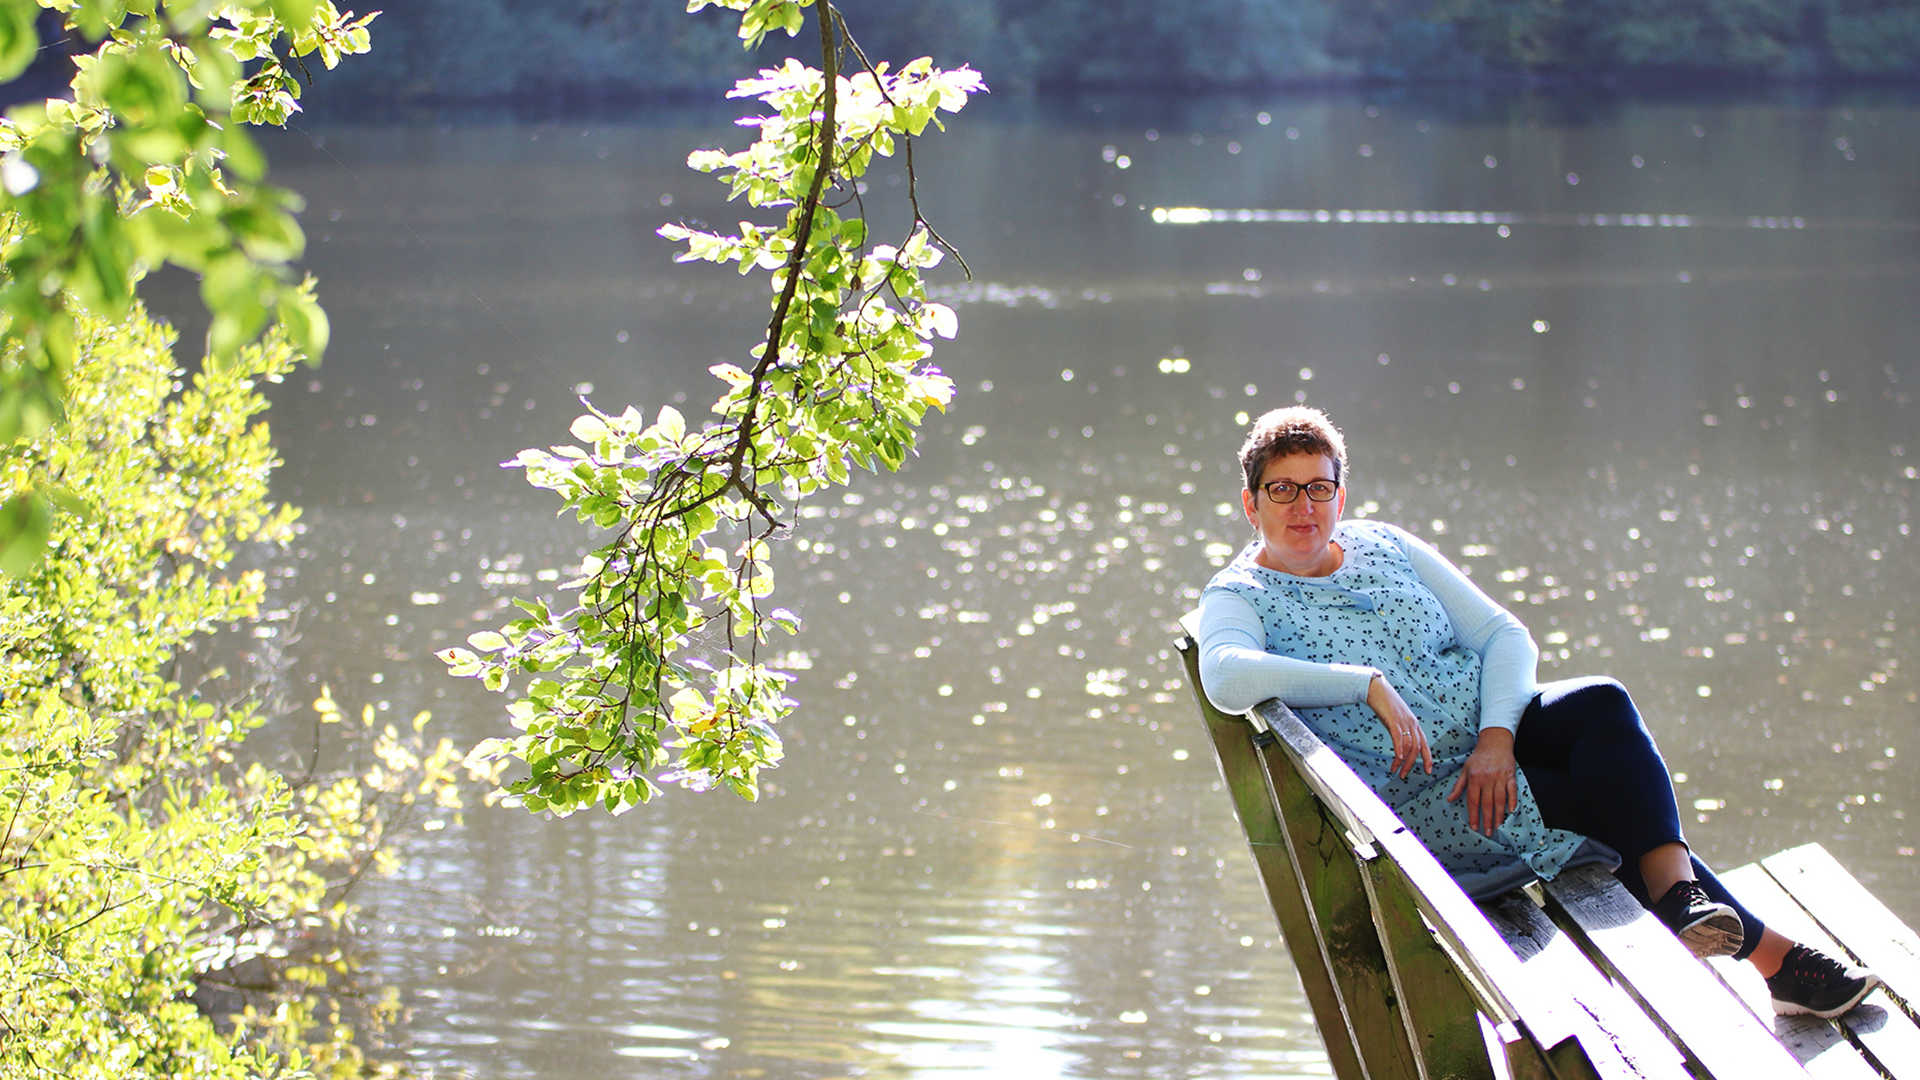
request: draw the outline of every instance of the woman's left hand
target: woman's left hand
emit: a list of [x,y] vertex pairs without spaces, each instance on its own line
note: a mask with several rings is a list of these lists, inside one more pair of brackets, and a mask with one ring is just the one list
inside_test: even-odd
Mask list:
[[1517,764],[1513,751],[1514,734],[1506,729],[1494,727],[1481,731],[1475,750],[1471,753],[1447,798],[1453,802],[1464,794],[1470,829],[1492,836],[1518,803]]

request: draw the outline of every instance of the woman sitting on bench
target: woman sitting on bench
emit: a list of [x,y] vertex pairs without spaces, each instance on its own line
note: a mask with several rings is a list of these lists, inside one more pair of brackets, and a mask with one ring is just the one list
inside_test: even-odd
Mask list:
[[1241,451],[1243,507],[1257,537],[1208,583],[1200,607],[1200,673],[1206,695],[1222,711],[1242,712],[1271,697],[1288,705],[1379,794],[1469,892],[1482,899],[1580,862],[1620,860],[1615,876],[1698,956],[1730,955],[1750,961],[1765,978],[1777,1013],[1835,1017],[1857,1005],[1880,981],[1875,975],[1770,931],[1736,901],[1686,844],[1667,767],[1625,689],[1611,679],[1583,678],[1536,685],[1537,648],[1525,627],[1426,542],[1383,522],[1340,520],[1346,499],[1346,455],[1342,436],[1319,410],[1296,406],[1268,412],[1255,421]]

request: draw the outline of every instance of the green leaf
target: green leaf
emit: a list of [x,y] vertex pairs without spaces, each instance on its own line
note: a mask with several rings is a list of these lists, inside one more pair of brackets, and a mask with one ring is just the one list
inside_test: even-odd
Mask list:
[[53,522],[53,515],[46,500],[31,491],[13,495],[0,506],[0,573],[15,577],[22,577],[32,572],[44,557]]
[[685,438],[686,426],[683,415],[672,406],[661,406],[656,423],[656,429],[662,437],[676,443]]
[[605,422],[598,416],[591,414],[583,414],[575,419],[569,429],[570,433],[581,443],[591,446],[608,437],[610,432]]
[[26,0],[7,0],[0,7],[0,82],[11,81],[25,71],[35,58],[39,45],[35,22],[38,6]]
[[480,652],[485,653],[499,651],[508,645],[507,639],[501,634],[496,631],[484,630],[469,635],[467,643]]
[[304,236],[291,214],[261,202],[230,210],[225,219],[241,248],[252,258],[261,262],[278,263],[288,262],[298,257],[304,248]]
[[318,4],[318,0],[270,0],[269,7],[282,23],[291,28],[305,27],[311,23]]
[[279,321],[293,347],[309,362],[318,362],[324,354],[330,340],[330,320],[313,295],[310,281],[300,289],[285,290],[280,294],[277,310]]
[[89,80],[90,88],[100,101],[118,117],[122,126],[134,131],[170,124],[187,104],[189,89],[184,75],[175,64],[157,49],[149,47],[136,52],[108,53],[92,67]]
[[132,296],[131,268],[127,258],[129,245],[125,239],[123,222],[105,199],[95,199],[89,209],[81,232],[79,256],[74,263],[69,285],[84,304],[103,315],[115,317],[123,313]]
[[215,259],[202,273],[201,296],[212,317],[209,329],[208,355],[219,363],[224,363],[259,332],[267,317],[267,304],[274,291],[275,282],[269,274],[238,253],[228,253]]
[[120,25],[127,13],[127,5],[124,0],[80,0],[77,5],[64,5],[74,8],[69,15],[89,37],[97,39],[105,36],[107,31]]

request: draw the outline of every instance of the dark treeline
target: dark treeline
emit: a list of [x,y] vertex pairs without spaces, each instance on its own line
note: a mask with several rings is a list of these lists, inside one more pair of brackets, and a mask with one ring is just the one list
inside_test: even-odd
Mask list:
[[[1121,86],[1200,90],[1364,81],[1618,80],[1627,82],[1743,79],[1818,82],[1920,78],[1920,3],[1904,0],[1179,0],[838,0],[856,35],[874,58],[931,55],[944,64],[967,62],[987,73],[995,91]],[[376,48],[329,79],[328,93],[391,100],[618,98],[708,91],[731,83],[744,66],[730,20],[711,13],[688,16],[679,0],[413,0],[389,6],[374,26]],[[754,60],[770,64],[790,47],[804,53],[813,43],[776,39]]]

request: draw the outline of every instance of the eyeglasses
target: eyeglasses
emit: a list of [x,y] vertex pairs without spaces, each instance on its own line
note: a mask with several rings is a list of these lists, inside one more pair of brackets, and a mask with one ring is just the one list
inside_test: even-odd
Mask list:
[[1336,481],[1316,480],[1303,485],[1284,480],[1276,480],[1261,485],[1268,498],[1276,504],[1292,504],[1303,491],[1311,502],[1324,503],[1333,500],[1340,486]]

